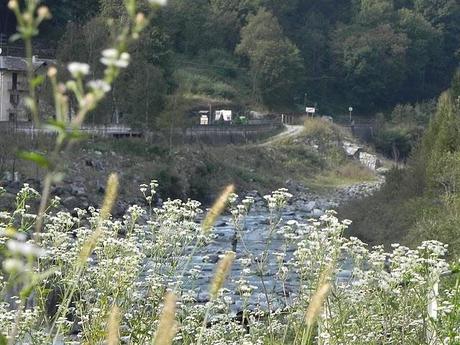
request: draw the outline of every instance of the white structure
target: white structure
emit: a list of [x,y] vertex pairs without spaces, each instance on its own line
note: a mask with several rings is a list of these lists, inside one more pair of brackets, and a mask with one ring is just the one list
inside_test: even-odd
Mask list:
[[[31,121],[30,116],[25,106],[24,102],[28,92],[27,69],[27,63],[25,58],[20,57],[2,56],[0,54],[0,122],[10,121],[14,122],[19,121]],[[49,64],[52,60],[40,60],[35,57],[33,59],[33,66],[35,71],[37,72]]]
[[225,122],[231,122],[232,120],[232,111],[230,110],[217,110],[215,113],[215,121],[220,121],[221,119]]
[[309,115],[314,116],[316,112],[316,108],[314,107],[306,107],[306,113]]
[[209,123],[209,119],[207,115],[201,115],[200,121],[200,125],[208,125]]

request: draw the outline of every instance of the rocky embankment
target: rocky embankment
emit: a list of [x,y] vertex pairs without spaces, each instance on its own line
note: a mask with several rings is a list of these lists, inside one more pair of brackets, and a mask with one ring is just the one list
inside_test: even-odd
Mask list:
[[[326,210],[335,209],[340,205],[350,200],[364,197],[370,195],[380,187],[384,181],[384,177],[378,174],[378,178],[374,181],[360,183],[342,187],[338,187],[334,190],[320,194],[312,192],[301,184],[290,180],[286,181],[286,187],[293,196],[287,208],[287,212],[301,212],[316,217],[322,216]],[[71,211],[75,208],[80,208],[85,209],[91,206],[97,207],[97,201],[102,198],[105,192],[105,188],[101,183],[96,189],[89,192],[83,180],[66,180],[52,188],[52,195],[60,198],[63,209]],[[16,195],[25,183],[39,191],[41,190],[41,182],[35,179],[31,179],[12,181],[4,180],[0,180],[0,184],[7,192],[0,197],[0,210],[10,210],[15,206]],[[145,202],[139,193],[139,195],[126,198],[117,202],[114,212],[115,217],[122,216],[125,210],[132,204],[142,204]],[[257,191],[253,190],[243,194],[253,197],[255,201],[255,208],[259,210],[265,208],[265,202],[262,195]],[[161,198],[157,201],[161,204]]]
[[[293,196],[286,208],[286,212],[300,212],[306,216],[317,218],[324,214],[326,210],[334,210],[348,201],[353,200],[360,199],[371,195],[381,187],[385,180],[383,175],[378,175],[375,181],[363,182],[345,186],[338,187],[327,192],[321,193],[315,193],[306,188],[302,185],[292,181],[286,181],[286,187]],[[245,194],[254,198],[255,202],[255,209],[262,210],[265,208],[265,201],[262,195],[256,191],[251,191]]]

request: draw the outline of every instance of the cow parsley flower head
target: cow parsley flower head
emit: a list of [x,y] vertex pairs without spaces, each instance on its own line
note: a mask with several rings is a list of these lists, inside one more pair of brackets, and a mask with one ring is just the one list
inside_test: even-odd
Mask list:
[[90,67],[88,64],[84,63],[77,62],[73,62],[68,64],[68,69],[71,74],[74,78],[78,78],[82,76],[88,75],[90,71]]
[[110,91],[111,89],[111,85],[106,82],[102,80],[93,80],[87,83],[88,87],[95,92],[102,93],[104,94]]
[[111,48],[113,49],[107,49],[102,52],[102,54],[101,63],[107,66],[112,66],[120,68],[124,68],[128,67],[130,60],[130,54],[126,52],[121,53],[116,49]]

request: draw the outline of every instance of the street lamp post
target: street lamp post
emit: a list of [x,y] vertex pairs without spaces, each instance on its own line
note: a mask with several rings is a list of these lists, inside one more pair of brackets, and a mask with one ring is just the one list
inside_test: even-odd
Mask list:
[[352,121],[352,117],[353,107],[350,106],[348,109],[349,111],[349,120],[351,124]]

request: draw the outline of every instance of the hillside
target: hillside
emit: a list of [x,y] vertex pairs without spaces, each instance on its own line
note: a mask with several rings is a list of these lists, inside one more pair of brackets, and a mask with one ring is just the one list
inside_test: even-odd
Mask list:
[[[169,0],[166,7],[153,11],[153,20],[138,43],[130,47],[135,62],[118,82],[103,108],[94,114],[94,121],[107,122],[111,117],[107,112],[114,108],[124,115],[124,121],[140,126],[139,114],[147,114],[149,126],[162,126],[162,112],[181,111],[172,106],[171,97],[183,99],[190,109],[203,102],[225,102],[243,108],[286,111],[303,109],[305,105],[317,105],[322,113],[344,114],[352,104],[356,114],[367,115],[392,109],[397,103],[412,103],[433,98],[446,88],[459,61],[456,52],[460,47],[460,6],[457,1],[445,0],[434,2],[426,0],[393,1],[389,0],[336,2],[315,0],[303,1],[293,0],[282,2],[267,0],[249,1],[241,0],[213,1]],[[56,47],[57,57],[63,63],[74,61],[88,62],[94,67],[93,76],[102,72],[98,66],[99,53],[114,36],[126,16],[122,0],[104,0],[74,3],[51,1],[45,2],[53,6],[54,16],[51,22],[42,25],[41,36],[37,38],[41,46]],[[2,23],[0,30],[9,35],[15,30],[14,18],[2,10]],[[116,89],[125,91],[128,99],[139,100],[149,97],[150,102],[126,102]],[[118,18],[114,22],[107,18]]]

